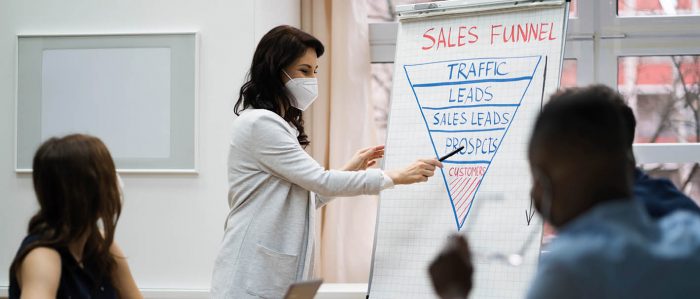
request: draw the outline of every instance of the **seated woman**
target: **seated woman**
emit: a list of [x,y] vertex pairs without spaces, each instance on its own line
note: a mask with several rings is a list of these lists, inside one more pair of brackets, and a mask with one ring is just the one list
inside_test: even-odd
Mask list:
[[113,240],[117,222],[121,211],[121,192],[114,163],[105,145],[97,138],[85,135],[71,135],[61,138],[52,138],[42,144],[35,154],[33,162],[33,184],[40,208],[29,222],[28,235],[22,243],[10,269],[10,279],[9,298],[142,298],[129,269],[124,255]]

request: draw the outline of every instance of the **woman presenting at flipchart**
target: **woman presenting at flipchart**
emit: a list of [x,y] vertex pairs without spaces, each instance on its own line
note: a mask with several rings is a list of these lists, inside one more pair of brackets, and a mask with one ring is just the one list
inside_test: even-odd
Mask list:
[[409,184],[426,181],[442,163],[434,159],[419,160],[403,169],[386,171],[367,169],[383,156],[384,148],[380,146],[361,150],[340,170],[325,170],[302,149],[309,144],[302,119],[302,113],[317,97],[316,71],[318,58],[325,51],[322,43],[311,35],[290,26],[278,26],[263,36],[256,49],[246,83],[242,87],[234,110],[238,116],[233,125],[228,162],[229,200],[230,212],[226,221],[224,238],[214,267],[211,292],[214,298],[281,298],[291,283],[309,278],[312,272],[314,225],[315,209],[325,204],[334,196],[353,196],[365,194],[378,194],[380,190],[402,184]]

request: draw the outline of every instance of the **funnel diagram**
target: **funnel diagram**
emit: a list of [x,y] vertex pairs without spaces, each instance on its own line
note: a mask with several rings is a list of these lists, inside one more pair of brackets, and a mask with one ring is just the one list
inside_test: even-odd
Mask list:
[[421,112],[436,155],[441,156],[464,146],[463,150],[442,163],[446,166],[441,170],[454,215],[458,230],[462,228],[489,167],[505,139],[509,129],[528,91],[542,59],[541,55],[521,57],[484,58],[446,61],[411,65],[404,65],[405,74]]

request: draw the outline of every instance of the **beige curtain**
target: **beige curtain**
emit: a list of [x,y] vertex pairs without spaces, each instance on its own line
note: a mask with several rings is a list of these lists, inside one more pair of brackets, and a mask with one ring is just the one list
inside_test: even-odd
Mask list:
[[[331,169],[337,169],[343,166],[358,149],[376,144],[375,127],[372,116],[372,105],[370,97],[370,68],[369,45],[366,4],[366,0],[302,0],[302,29],[319,38],[326,47],[326,52],[319,62],[319,97],[306,115],[306,126],[312,142],[309,151],[321,164]],[[377,200],[375,195],[349,198],[338,198],[319,211],[317,221],[316,276],[324,278],[326,282],[368,282],[374,234]]]

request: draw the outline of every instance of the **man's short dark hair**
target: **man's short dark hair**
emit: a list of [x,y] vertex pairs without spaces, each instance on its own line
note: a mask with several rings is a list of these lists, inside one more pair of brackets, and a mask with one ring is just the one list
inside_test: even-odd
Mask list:
[[613,159],[626,155],[634,135],[634,129],[632,125],[630,135],[629,116],[634,121],[633,114],[625,116],[621,111],[621,104],[628,108],[618,93],[603,85],[596,85],[585,88],[574,88],[561,91],[553,95],[543,109],[537,119],[533,132],[530,148],[531,152],[534,146],[554,146],[553,150],[571,152],[581,151],[590,157]]
[[605,96],[609,99],[614,103],[618,105],[619,112],[621,113],[622,119],[625,125],[626,140],[627,144],[631,147],[634,141],[635,137],[636,119],[634,114],[631,108],[627,104],[623,98],[619,93],[613,91],[606,87],[604,87],[613,93]]

